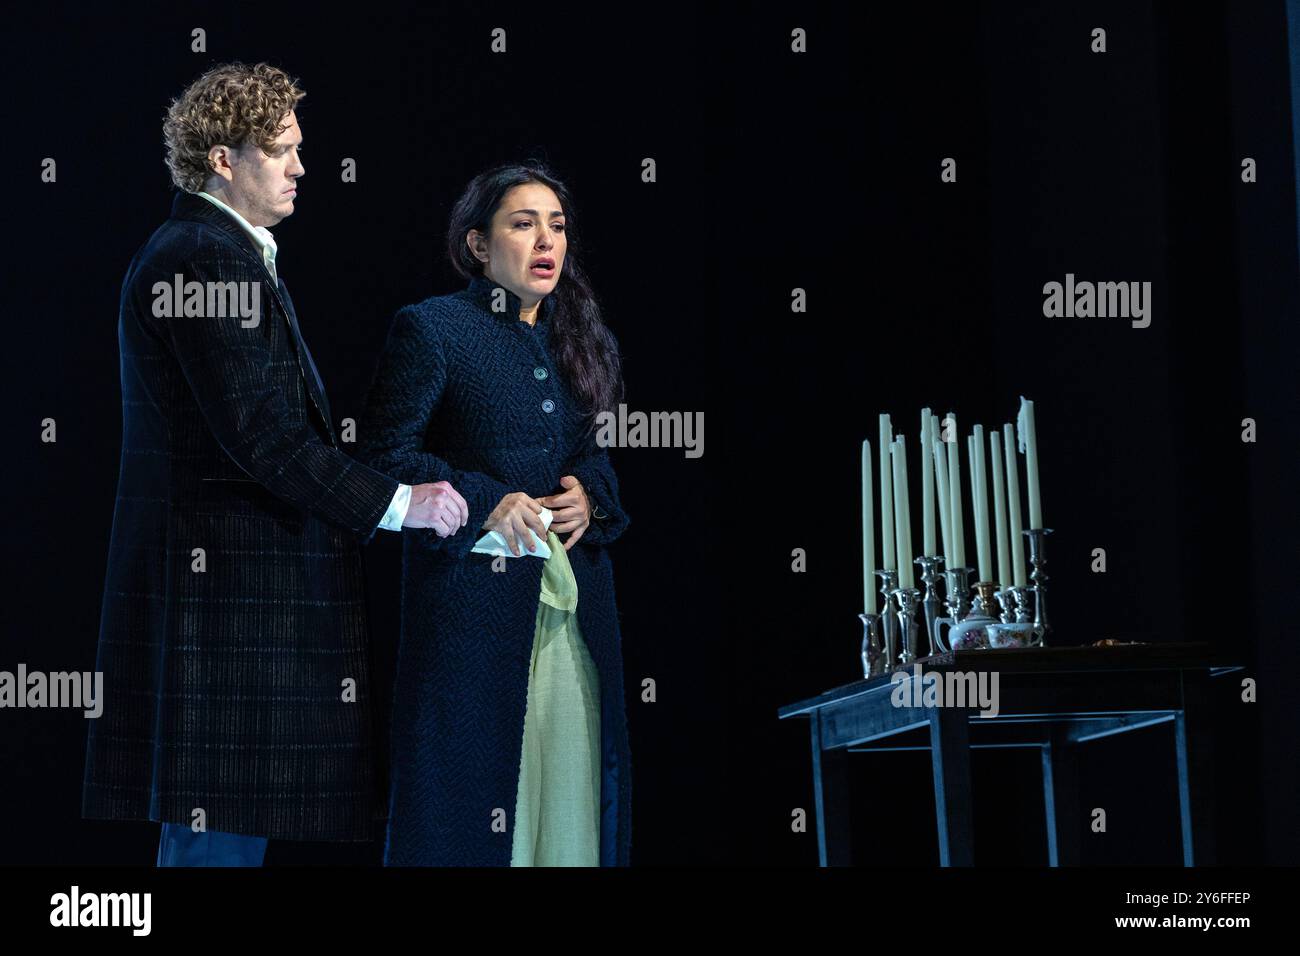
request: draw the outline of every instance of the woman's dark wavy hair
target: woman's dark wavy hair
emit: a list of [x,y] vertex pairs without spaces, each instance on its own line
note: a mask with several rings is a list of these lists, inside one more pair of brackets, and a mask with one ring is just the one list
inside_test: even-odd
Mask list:
[[599,411],[612,411],[623,396],[621,362],[614,337],[604,323],[599,305],[581,265],[573,204],[567,187],[542,163],[531,161],[520,164],[505,164],[484,171],[472,179],[452,209],[448,231],[448,253],[454,268],[466,280],[483,275],[483,264],[471,252],[465,239],[471,228],[488,235],[492,218],[510,188],[534,182],[548,187],[555,193],[566,216],[567,250],[558,283],[551,294],[556,300],[551,315],[552,330],[550,344],[559,368],[584,407],[585,414],[593,418]]

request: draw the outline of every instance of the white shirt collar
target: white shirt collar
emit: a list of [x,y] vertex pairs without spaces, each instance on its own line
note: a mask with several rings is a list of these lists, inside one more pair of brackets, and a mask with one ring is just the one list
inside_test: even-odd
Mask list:
[[230,206],[208,193],[201,191],[197,194],[228,213],[236,222],[257,244],[262,253],[263,260],[269,272],[275,277],[275,260],[278,249],[276,242],[269,229],[265,227],[251,225],[248,221]]

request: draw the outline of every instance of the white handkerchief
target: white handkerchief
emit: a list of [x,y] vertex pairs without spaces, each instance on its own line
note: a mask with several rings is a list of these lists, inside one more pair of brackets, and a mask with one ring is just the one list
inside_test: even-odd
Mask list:
[[[512,552],[503,535],[496,531],[489,531],[474,545],[473,552],[504,556],[510,558],[517,557]],[[524,549],[518,557],[533,556],[548,560],[551,555],[547,542],[538,537],[535,531],[529,528],[529,534],[537,550],[530,552]],[[548,531],[553,517],[549,509],[543,508],[539,516]]]

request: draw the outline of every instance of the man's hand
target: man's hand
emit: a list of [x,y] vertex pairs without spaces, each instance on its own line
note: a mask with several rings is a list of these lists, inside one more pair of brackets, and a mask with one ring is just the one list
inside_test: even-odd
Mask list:
[[552,510],[553,517],[550,529],[558,534],[568,531],[573,532],[564,543],[566,553],[579,540],[590,523],[591,511],[589,500],[580,481],[570,474],[560,477],[560,482],[566,491],[537,499],[543,506]]
[[540,516],[542,507],[537,500],[522,492],[516,492],[505,495],[481,527],[486,530],[499,532],[506,541],[515,557],[521,556],[523,547],[531,553],[537,550],[528,532],[531,528],[542,541],[547,539],[547,529]]
[[463,497],[446,480],[434,483],[417,484],[412,487],[411,499],[402,527],[421,528],[433,528],[440,538],[452,535],[468,522],[468,507]]

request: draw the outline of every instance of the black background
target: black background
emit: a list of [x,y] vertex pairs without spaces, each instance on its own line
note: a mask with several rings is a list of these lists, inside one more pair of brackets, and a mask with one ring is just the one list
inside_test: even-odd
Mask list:
[[[4,401],[10,424],[1,670],[92,670],[120,441],[115,305],[126,263],[171,208],[160,128],[167,102],[212,63],[268,59],[301,79],[305,175],[294,215],[277,226],[278,261],[338,417],[356,417],[392,315],[401,305],[460,287],[442,253],[448,208],[473,173],[498,161],[543,156],[573,188],[588,270],[623,349],[630,408],[705,413],[705,457],[687,460],[679,448],[614,451],[630,528],[612,551],[623,627],[634,782],[634,864],[815,864],[815,836],[790,831],[791,811],[812,806],[806,722],[777,722],[776,708],[859,677],[861,587],[859,449],[886,410],[915,457],[920,408],[956,412],[962,430],[1013,421],[1019,394],[1035,400],[1058,642],[1209,640],[1247,670],[1215,683],[1219,858],[1225,863],[1296,863],[1295,556],[1297,289],[1296,209],[1284,5],[1004,4],[872,8],[867,20],[829,3],[739,11],[658,5],[624,10],[438,4],[344,16],[236,3],[206,9],[27,7],[5,31],[0,172],[6,215]],[[79,820],[86,723],[79,712],[0,710],[0,863],[152,863],[158,825]],[[1167,725],[1090,745],[1080,806],[1107,808],[1109,829],[1084,841],[1086,863],[1168,863],[1180,860],[1172,733]],[[890,753],[855,763],[856,844],[868,861],[930,867],[938,858],[927,756]],[[983,750],[975,757],[976,858],[981,864],[1046,862],[1038,757]],[[1070,272],[1083,281],[1151,281],[1154,320],[1143,330],[1122,319],[1044,319],[1041,286]],[[377,673],[387,679],[396,650],[400,541],[382,532],[367,554]],[[379,862],[383,840],[361,845],[271,843],[267,863]],[[1240,703],[1240,677],[1258,678],[1260,704]],[[509,54],[489,53],[489,30],[507,28]],[[1240,183],[1242,157],[1258,160],[1259,183]],[[792,28],[808,30],[808,54],[790,53]],[[358,182],[339,182],[342,157],[357,159]],[[920,544],[918,469],[913,466],[914,540]],[[808,291],[808,313],[790,314],[794,287]],[[58,160],[58,183],[39,181],[45,156]],[[957,159],[957,183],[940,183],[942,158]],[[207,53],[190,52],[191,28],[207,30]],[[1258,421],[1258,443],[1240,441],[1242,418]],[[640,182],[642,158],[656,159],[658,183]],[[58,443],[39,441],[45,417],[58,420]],[[808,572],[791,573],[791,549],[807,550]],[[1107,30],[1108,53],[1088,50],[1096,26]],[[1089,571],[1096,547],[1106,548],[1108,572]],[[656,681],[657,702],[640,701],[644,679]]]

